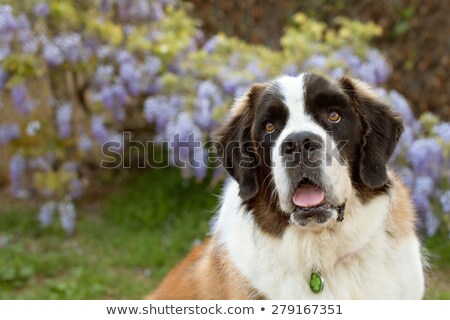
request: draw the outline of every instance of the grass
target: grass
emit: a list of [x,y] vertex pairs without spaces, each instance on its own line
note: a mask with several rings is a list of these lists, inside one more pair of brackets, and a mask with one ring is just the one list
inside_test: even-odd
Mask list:
[[427,240],[426,245],[429,252],[430,268],[428,283],[428,289],[426,297],[428,299],[437,299],[450,300],[450,242],[448,238],[443,236],[435,236]]
[[208,231],[208,225],[216,200],[212,191],[202,184],[193,183],[186,185],[179,179],[179,172],[173,170],[136,172],[124,179],[122,188],[112,181],[105,181],[98,187],[111,194],[106,198],[92,201],[92,207],[81,208],[75,235],[68,238],[56,225],[44,230],[39,226],[35,209],[30,206],[4,201],[0,211],[0,299],[131,299],[140,298],[151,290],[167,271],[189,250],[196,239],[202,239]]
[[[1,198],[0,219],[0,299],[139,299],[153,288],[167,271],[188,252],[195,240],[203,238],[208,230],[208,223],[217,201],[215,195],[219,191],[209,189],[205,184],[185,183],[179,178],[179,172],[175,170],[136,171],[125,176],[106,174],[80,208],[76,234],[69,238],[55,225],[43,230],[39,225],[33,204],[19,203]],[[432,254],[433,270],[427,295],[428,299],[450,299],[450,247],[447,239],[436,237],[428,240],[427,245]]]

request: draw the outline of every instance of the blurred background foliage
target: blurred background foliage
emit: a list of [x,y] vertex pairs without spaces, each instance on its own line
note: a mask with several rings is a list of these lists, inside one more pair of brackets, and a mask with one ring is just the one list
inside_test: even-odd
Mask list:
[[[211,141],[213,131],[224,118],[235,97],[241,96],[251,83],[267,80],[280,74],[296,75],[306,70],[335,77],[351,74],[368,82],[405,119],[405,131],[391,160],[391,165],[411,188],[420,219],[418,227],[434,249],[447,251],[450,226],[450,135],[448,91],[448,73],[434,66],[448,66],[448,55],[440,55],[446,33],[434,31],[433,36],[425,36],[430,16],[437,17],[446,11],[434,2],[399,1],[375,3],[371,1],[268,1],[263,4],[253,0],[246,1],[108,0],[81,0],[13,1],[1,0],[0,5],[0,199],[4,205],[0,212],[0,259],[12,261],[0,268],[0,286],[7,297],[18,290],[18,297],[39,297],[38,290],[32,291],[30,286],[43,286],[41,297],[80,298],[138,296],[163,274],[191,245],[186,239],[200,238],[208,231],[207,223],[215,203],[212,193],[218,193],[217,184],[225,175],[220,168],[208,169],[206,145],[199,148],[189,138],[192,133],[199,142]],[[145,176],[132,170],[103,170],[99,168],[102,159],[101,146],[106,142],[115,142],[116,151],[123,153],[133,168],[138,168],[137,154],[128,152],[131,146],[123,140],[122,132],[130,132],[133,141],[152,141],[168,149],[168,161],[175,167],[187,162],[199,164],[178,169],[152,170]],[[133,290],[125,279],[118,280],[120,272],[132,266],[144,283]],[[77,280],[84,278],[92,280],[98,272],[97,267],[110,269],[91,286]],[[431,52],[425,43],[443,43]],[[113,281],[125,287],[115,290],[107,286]],[[448,262],[444,254],[438,265]],[[431,56],[422,60],[425,49]],[[131,255],[124,259],[123,249]],[[424,31],[417,35],[420,25]]]
[[[386,85],[401,92],[413,102],[412,107],[416,115],[428,111],[436,113],[448,121],[450,117],[450,99],[448,93],[450,89],[450,76],[448,71],[450,67],[450,44],[446,35],[450,30],[450,20],[447,13],[450,9],[450,2],[437,0],[422,1],[418,0],[377,1],[371,0],[345,0],[329,1],[325,0],[309,1],[267,0],[262,3],[255,0],[242,1],[234,0],[189,0],[194,6],[192,13],[202,21],[202,28],[208,37],[220,31],[255,44],[264,44],[272,48],[280,48],[279,39],[282,35],[285,26],[290,22],[292,15],[298,12],[304,12],[307,16],[329,24],[339,15],[366,22],[372,21],[382,28],[384,34],[371,42],[384,53],[394,70]],[[236,14],[236,12],[245,12],[245,14]]]

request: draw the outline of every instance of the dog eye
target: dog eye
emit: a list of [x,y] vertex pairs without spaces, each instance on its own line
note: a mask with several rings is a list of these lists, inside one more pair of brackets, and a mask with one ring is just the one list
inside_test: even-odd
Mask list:
[[337,123],[341,120],[341,116],[336,112],[334,111],[330,111],[332,112],[329,112],[327,117],[328,121],[332,122],[333,123]]
[[269,121],[265,123],[265,131],[269,133],[270,133],[274,132],[276,128],[275,129],[275,125],[271,122]]

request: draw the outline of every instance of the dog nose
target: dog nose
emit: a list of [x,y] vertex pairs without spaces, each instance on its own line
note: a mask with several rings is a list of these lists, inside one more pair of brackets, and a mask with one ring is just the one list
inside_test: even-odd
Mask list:
[[323,148],[323,142],[322,138],[318,135],[308,131],[303,132],[298,132],[289,134],[281,144],[281,151],[283,155],[290,155],[294,153],[311,152],[319,150]]

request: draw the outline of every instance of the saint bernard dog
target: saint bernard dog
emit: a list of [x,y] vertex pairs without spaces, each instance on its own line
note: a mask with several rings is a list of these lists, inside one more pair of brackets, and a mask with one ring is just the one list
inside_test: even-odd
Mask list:
[[146,298],[153,299],[419,299],[423,297],[425,285],[421,247],[415,228],[415,213],[409,192],[395,174],[386,166],[403,130],[401,118],[364,83],[349,77],[336,80],[306,73],[297,77],[283,76],[269,82],[255,84],[233,106],[229,119],[217,132],[217,149],[223,165],[232,177],[225,184],[220,206],[209,238],[194,248],[188,257],[172,270],[154,292]]

